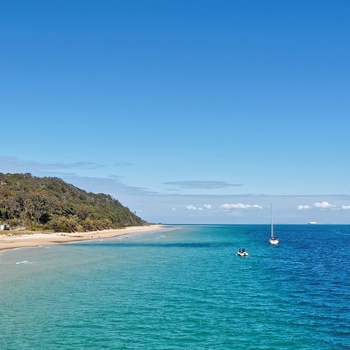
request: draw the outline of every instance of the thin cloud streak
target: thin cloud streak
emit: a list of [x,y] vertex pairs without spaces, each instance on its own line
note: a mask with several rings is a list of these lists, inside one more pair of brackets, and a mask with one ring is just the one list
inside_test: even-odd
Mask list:
[[232,187],[242,186],[242,184],[232,184],[222,181],[175,181],[171,182],[164,182],[163,184],[167,185],[171,185],[182,189],[196,189],[196,190],[200,189],[201,190],[205,189],[207,190],[220,189]]
[[8,156],[0,156],[0,168],[3,172],[5,168],[12,173],[13,172],[26,172],[24,173],[33,172],[42,172],[54,170],[58,171],[64,169],[93,169],[104,168],[105,165],[98,164],[91,162],[87,162],[57,163],[43,163],[32,161],[22,161],[15,157]]

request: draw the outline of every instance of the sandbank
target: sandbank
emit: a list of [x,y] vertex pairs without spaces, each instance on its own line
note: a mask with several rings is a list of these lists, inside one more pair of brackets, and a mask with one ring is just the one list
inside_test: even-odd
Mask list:
[[0,235],[0,250],[40,246],[63,243],[96,239],[105,238],[109,238],[139,232],[145,232],[160,229],[163,225],[149,225],[147,226],[135,226],[124,228],[99,231],[72,233],[38,233],[18,235],[12,235],[9,233],[6,235]]

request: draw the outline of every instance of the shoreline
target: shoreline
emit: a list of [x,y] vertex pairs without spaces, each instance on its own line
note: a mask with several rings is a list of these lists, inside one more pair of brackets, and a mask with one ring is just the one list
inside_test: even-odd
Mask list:
[[0,251],[12,249],[35,247],[72,242],[98,239],[103,238],[111,238],[138,232],[145,232],[159,229],[164,226],[160,224],[153,224],[155,225],[141,226],[134,226],[118,229],[113,229],[100,231],[65,233],[38,233],[18,235],[14,236],[8,235],[0,235]]

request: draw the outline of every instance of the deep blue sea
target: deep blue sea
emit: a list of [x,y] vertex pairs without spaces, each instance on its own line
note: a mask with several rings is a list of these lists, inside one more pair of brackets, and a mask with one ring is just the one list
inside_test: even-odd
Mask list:
[[[280,240],[279,246],[271,246],[268,241],[270,229],[268,225],[191,225],[187,226],[165,226],[159,231],[140,233],[108,239],[0,252],[0,349],[150,349],[340,349],[350,349],[350,225],[275,225],[275,234]],[[236,255],[237,249],[244,247],[250,255],[244,258]]]

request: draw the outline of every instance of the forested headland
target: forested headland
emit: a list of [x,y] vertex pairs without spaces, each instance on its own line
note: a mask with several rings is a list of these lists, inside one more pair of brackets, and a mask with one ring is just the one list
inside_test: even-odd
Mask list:
[[8,225],[14,229],[19,228],[34,231],[75,232],[123,228],[123,227],[147,225],[147,223],[111,196],[106,194],[96,194],[82,190],[55,177],[36,177],[29,174],[6,174],[0,173],[0,225]]

